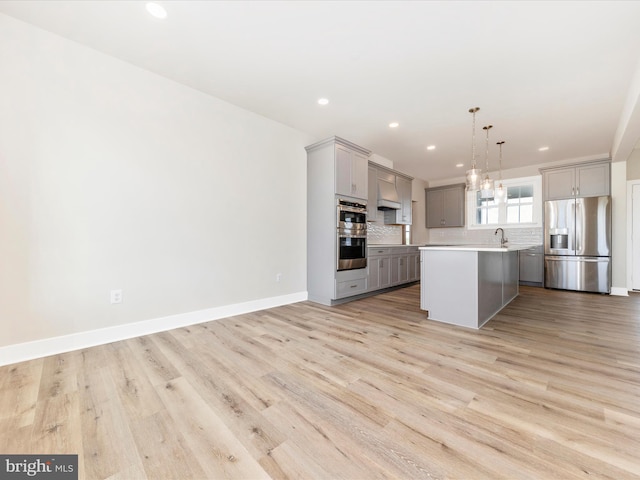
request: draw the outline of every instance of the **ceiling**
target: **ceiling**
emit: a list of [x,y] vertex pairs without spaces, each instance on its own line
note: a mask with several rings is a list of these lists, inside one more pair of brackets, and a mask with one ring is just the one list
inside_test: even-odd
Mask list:
[[[166,20],[153,19],[145,10],[145,1],[0,1],[1,12],[189,86],[312,135],[317,140],[336,134],[393,161],[395,168],[422,179],[433,180],[462,176],[471,163],[471,107],[481,107],[477,115],[478,165],[484,166],[485,137],[481,127],[490,123],[490,170],[497,169],[497,141],[504,140],[504,169],[610,154],[632,80],[640,58],[640,2],[554,1],[469,2],[459,1],[317,1],[157,1],[169,11]],[[319,97],[330,99],[326,107],[316,104]],[[640,131],[630,133],[634,143],[640,138]],[[400,123],[394,130],[387,125],[393,121]]]

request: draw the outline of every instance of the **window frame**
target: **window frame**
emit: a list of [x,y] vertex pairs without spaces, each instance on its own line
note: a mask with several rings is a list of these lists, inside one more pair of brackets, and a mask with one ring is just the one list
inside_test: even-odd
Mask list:
[[[467,228],[472,230],[503,228],[507,228],[511,229],[518,228],[527,228],[542,227],[542,175],[522,177],[507,179],[503,179],[502,183],[505,188],[526,185],[533,185],[533,222],[521,223],[506,223],[480,224],[476,223],[477,215],[477,191],[466,191],[466,200]],[[505,202],[497,207],[503,211],[503,218],[507,219],[506,210],[508,204]]]

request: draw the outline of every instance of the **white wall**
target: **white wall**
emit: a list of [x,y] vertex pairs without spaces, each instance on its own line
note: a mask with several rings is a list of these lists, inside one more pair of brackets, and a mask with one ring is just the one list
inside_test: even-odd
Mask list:
[[611,257],[612,271],[612,293],[619,295],[627,295],[629,286],[627,286],[627,266],[631,259],[627,257],[627,197],[626,162],[612,162],[611,170],[612,234]]
[[635,148],[632,152],[626,162],[627,166],[627,170],[626,175],[627,180],[633,180],[640,179],[640,148]]
[[[315,140],[300,132],[6,16],[0,16],[0,347],[14,344],[255,300],[306,292],[306,146]],[[109,305],[109,290],[123,288],[123,304]],[[275,283],[276,273],[282,273],[282,281]]]
[[640,141],[640,59],[639,59],[633,76],[630,83],[625,101],[613,141],[611,156],[613,162],[623,161],[627,161]]

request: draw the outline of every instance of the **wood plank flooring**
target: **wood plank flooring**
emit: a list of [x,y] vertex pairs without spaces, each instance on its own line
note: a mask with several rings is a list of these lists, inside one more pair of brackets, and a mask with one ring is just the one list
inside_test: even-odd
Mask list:
[[80,478],[93,479],[535,479],[640,479],[640,295],[618,297],[521,287],[520,296],[479,332],[429,321],[419,307],[419,286],[413,286],[335,307],[304,302],[0,368],[0,453],[78,453]]

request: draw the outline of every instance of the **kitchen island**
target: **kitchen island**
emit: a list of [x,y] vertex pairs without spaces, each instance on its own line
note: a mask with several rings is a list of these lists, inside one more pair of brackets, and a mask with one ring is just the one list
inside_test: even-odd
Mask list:
[[428,319],[478,329],[487,322],[518,295],[519,273],[519,251],[530,248],[530,245],[426,245],[421,247],[421,309],[428,311]]

